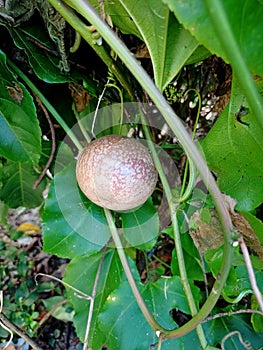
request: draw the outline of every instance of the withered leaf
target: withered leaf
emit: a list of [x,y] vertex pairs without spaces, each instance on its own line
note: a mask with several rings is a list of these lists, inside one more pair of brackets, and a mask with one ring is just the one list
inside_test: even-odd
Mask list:
[[19,103],[20,105],[24,97],[23,91],[19,84],[18,84],[15,82],[13,82],[14,86],[6,86],[6,88],[10,96],[14,101]]
[[87,106],[89,102],[92,98],[92,96],[82,88],[79,86],[74,85],[76,84],[70,83],[69,84],[69,88],[71,92],[71,95],[75,103],[76,109],[78,113],[82,112]]
[[[196,211],[193,215],[191,220],[194,224],[189,232],[200,254],[204,254],[208,250],[217,248],[224,243],[223,234],[220,222],[216,212],[214,209],[210,209],[211,219],[209,223],[202,221],[200,217],[200,211]],[[228,208],[231,218],[233,225],[233,227],[237,234],[242,236],[246,244],[250,249],[252,253],[258,256],[261,261],[263,261],[263,247],[259,239],[255,233],[247,220],[239,213],[234,210],[235,204],[236,206],[236,201],[232,198],[230,196],[224,195],[224,198]]]
[[252,228],[247,220],[239,213],[234,210],[234,209],[236,202],[233,198],[229,197],[231,196],[224,195],[226,203],[228,204],[229,211],[232,221],[234,228],[238,234],[242,235],[246,244],[254,254],[258,256],[261,261],[263,261],[263,247],[259,239]]
[[150,58],[150,55],[147,47],[146,44],[143,44],[136,47],[134,55],[137,59],[146,58]]
[[191,220],[194,224],[195,229],[190,229],[189,232],[199,253],[203,255],[207,250],[217,248],[223,244],[224,240],[221,225],[219,220],[214,209],[209,210],[211,214],[211,218],[209,223],[204,222],[200,217],[200,211],[196,211],[192,216]]

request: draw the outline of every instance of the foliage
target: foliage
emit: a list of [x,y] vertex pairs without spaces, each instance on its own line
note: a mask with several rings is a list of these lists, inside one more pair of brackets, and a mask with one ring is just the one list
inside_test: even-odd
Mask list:
[[[218,175],[218,181],[221,189],[237,200],[237,209],[248,212],[253,210],[261,204],[263,199],[261,190],[262,168],[262,161],[260,149],[263,147],[261,133],[261,128],[258,124],[254,114],[250,110],[244,95],[238,84],[237,79],[233,76],[230,102],[223,112],[211,131],[201,144],[205,153],[206,158],[211,167]],[[262,81],[257,83],[258,90],[262,91]],[[215,151],[218,147],[221,144],[221,150],[219,153]],[[242,113],[243,108],[245,110],[239,120],[238,114]],[[246,188],[246,192],[242,189]]]
[[[47,295],[52,291],[61,294],[60,288],[57,288],[53,282],[47,282],[36,285],[32,272],[33,266],[32,261],[30,261],[23,247],[19,247],[17,240],[19,238],[19,232],[13,231],[12,228],[9,228],[12,240],[11,242],[1,243],[1,289],[4,293],[4,304],[3,311],[6,316],[19,327],[25,330],[31,336],[37,335],[36,334],[37,327],[39,323],[40,314],[39,309],[39,305],[42,301],[48,311],[58,303],[58,301],[65,300],[65,296],[56,296],[42,300],[45,294]],[[52,312],[53,316],[61,320],[63,310],[64,310],[63,319],[69,318],[69,313],[65,311],[67,308],[57,307],[56,312]],[[9,334],[2,328],[0,334],[1,339],[9,337]]]
[[[82,43],[78,51],[68,55],[72,70],[67,74],[60,69],[61,57],[54,54],[62,44],[70,47],[70,38],[77,33],[68,25],[68,37],[61,44],[59,27],[55,25],[53,36],[49,36],[37,22],[39,14],[19,26],[12,27],[0,11],[0,30],[23,59],[16,60],[6,44],[1,44],[0,59],[0,204],[4,214],[9,206],[42,207],[42,214],[44,251],[70,260],[63,281],[67,283],[67,295],[74,308],[74,322],[79,338],[95,350],[99,350],[106,342],[109,349],[147,349],[155,344],[160,349],[188,349],[194,343],[197,349],[213,349],[225,343],[226,349],[263,348],[262,314],[241,314],[246,309],[259,309],[245,261],[236,244],[238,234],[243,235],[249,243],[258,242],[251,247],[251,258],[258,287],[262,292],[263,284],[261,245],[263,241],[262,206],[263,199],[262,182],[262,122],[252,105],[228,49],[227,37],[232,34],[238,45],[243,58],[254,77],[257,92],[262,93],[262,2],[255,0],[242,4],[236,0],[222,1],[223,12],[218,15],[219,24],[225,11],[231,29],[223,43],[217,33],[206,1],[138,1],[104,1],[104,7],[98,7],[98,1],[90,1],[99,13],[115,30],[120,32],[121,41],[110,42],[111,29],[100,26],[95,29],[88,26],[68,7],[59,6],[59,11],[90,45]],[[147,102],[139,84],[155,102],[153,88],[145,86],[143,77],[135,79],[133,69],[142,69],[131,60],[118,57],[124,43],[130,50],[143,46],[144,52],[140,62],[149,71],[159,91],[158,104],[170,110],[162,95],[167,87],[172,86],[176,96],[182,97],[183,89],[195,89],[183,75],[190,63],[193,70],[197,70],[201,61],[215,53],[233,67],[232,85],[229,101],[208,134],[203,133],[198,145],[215,176],[220,190],[235,199],[243,227],[236,225],[222,246],[224,240],[215,209],[219,209],[218,198],[194,187],[196,176],[191,158],[177,175],[182,179],[173,179],[163,163],[158,163],[158,147],[151,149],[160,177],[157,188],[152,197],[141,207],[132,211],[112,213],[113,228],[106,211],[91,202],[80,192],[75,177],[75,157],[97,129],[96,135],[120,132],[124,134],[132,128],[149,141],[154,138],[177,166],[181,165],[182,154],[200,156],[195,151],[195,144],[176,128],[176,117],[169,119],[164,112],[160,124],[169,124],[172,130],[159,139],[160,131],[150,128],[150,137],[142,124],[147,124],[140,113],[128,118],[129,123],[124,124],[118,102]],[[34,290],[35,299],[27,301],[32,282],[27,276],[28,267],[25,256],[21,255],[19,261],[26,281],[14,291],[12,285],[7,286],[14,295],[14,300],[7,300],[8,305],[13,307],[9,316],[33,336],[37,315],[34,306],[38,291]],[[32,189],[48,159],[47,155],[56,141],[57,145],[56,155],[49,166],[53,179],[43,178],[37,189]],[[116,112],[110,121],[105,110],[99,115],[93,112],[100,103],[104,106],[116,104]],[[67,3],[88,20],[86,7],[68,0]],[[46,120],[46,109],[52,117],[52,123],[58,125],[55,138],[49,136],[50,122]],[[194,111],[203,129],[207,129],[207,123],[201,119],[196,98]],[[43,301],[49,310],[59,300]],[[172,144],[175,135],[184,146]],[[165,241],[171,242],[169,252],[165,251]],[[129,270],[138,287],[137,291],[132,284]],[[215,317],[202,324],[210,312]],[[3,247],[3,258],[12,252]],[[205,222],[207,230],[202,232],[200,222]],[[116,242],[115,229],[118,233],[119,245],[115,248]],[[202,177],[197,158],[193,160]],[[42,195],[48,183],[48,197]],[[229,211],[235,224],[232,206]],[[261,100],[252,94],[256,104]],[[176,86],[180,79],[184,79],[183,84]],[[215,281],[216,293],[211,292]],[[148,310],[155,322],[146,315]],[[100,95],[105,87],[102,103]],[[197,125],[196,119],[191,121],[191,125]],[[231,253],[234,261],[230,267]],[[122,253],[128,257],[126,263]]]

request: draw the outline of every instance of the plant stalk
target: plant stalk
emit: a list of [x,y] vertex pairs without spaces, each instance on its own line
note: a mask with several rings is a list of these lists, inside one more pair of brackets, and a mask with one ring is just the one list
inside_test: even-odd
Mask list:
[[[148,142],[148,146],[150,151],[162,183],[169,207],[172,220],[173,229],[174,233],[174,238],[175,246],[178,262],[180,277],[185,294],[187,299],[191,314],[193,316],[197,314],[197,310],[192,292],[190,286],[188,279],[187,274],[183,252],[177,218],[177,206],[174,202],[174,197],[173,195],[165,173],[164,174],[163,168],[155,148],[151,141],[151,137],[144,115],[141,113],[142,124],[145,135]],[[207,343],[203,329],[200,323],[196,328],[196,331],[202,347],[205,350]],[[181,202],[180,199],[177,201]],[[167,333],[170,334],[170,332]]]
[[263,104],[263,100],[258,90],[251,74],[246,64],[239,46],[236,40],[227,17],[221,0],[203,0],[208,12],[211,21],[213,25],[215,31],[220,42],[227,55],[229,61],[236,75],[240,85],[251,109],[257,120],[261,128],[263,129],[263,120],[262,116]]

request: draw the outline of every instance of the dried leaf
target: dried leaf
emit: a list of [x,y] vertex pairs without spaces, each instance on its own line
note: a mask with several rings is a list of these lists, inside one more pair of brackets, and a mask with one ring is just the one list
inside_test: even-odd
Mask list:
[[[192,228],[189,232],[200,254],[204,254],[208,250],[217,248],[224,243],[223,235],[220,222],[215,210],[211,209],[210,211],[211,215],[211,219],[209,223],[207,223],[201,220],[201,211],[196,211],[193,215],[191,219],[193,224]],[[236,201],[232,198],[230,196],[224,195],[224,198],[227,205],[232,220],[233,226],[236,232],[243,237],[246,244],[251,250],[254,254],[258,256],[261,261],[263,261],[263,247],[259,239],[255,233],[247,220],[239,213],[234,210],[235,204],[236,206]]]
[[25,223],[21,223],[17,228],[16,231],[21,231],[25,233],[25,234],[32,235],[38,234],[40,230],[40,227],[29,223],[27,222],[23,222]]
[[216,210],[210,210],[211,218],[209,223],[202,221],[200,217],[200,211],[196,211],[192,216],[191,220],[194,224],[195,229],[191,229],[189,232],[193,240],[196,247],[201,254],[203,254],[210,249],[214,249],[220,247],[224,242],[223,235],[220,222],[216,214]]
[[74,85],[73,83],[69,83],[69,88],[71,92],[71,95],[75,103],[76,109],[78,113],[82,112],[87,106],[89,102],[92,98],[92,96],[79,86]]
[[7,350],[16,350],[15,346],[11,344],[9,345],[3,349]]
[[136,46],[136,52],[135,50],[134,56],[139,59],[144,58],[148,58],[146,59],[150,58],[149,50],[148,49],[146,45],[146,44],[142,43],[144,44],[138,46],[137,48]]
[[12,99],[20,104],[21,104],[22,101],[24,97],[23,91],[21,87],[15,82],[13,82],[14,86],[10,87],[11,86],[6,86],[6,88],[9,94]]
[[228,206],[233,225],[238,234],[242,235],[246,244],[251,250],[254,254],[258,256],[261,261],[263,261],[263,247],[259,239],[255,233],[247,220],[239,213],[234,210],[234,209],[236,202],[232,197],[225,195],[224,196]]

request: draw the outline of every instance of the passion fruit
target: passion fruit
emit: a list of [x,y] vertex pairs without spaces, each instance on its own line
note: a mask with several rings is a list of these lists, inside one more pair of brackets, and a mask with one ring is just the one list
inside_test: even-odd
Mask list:
[[108,135],[97,139],[90,143],[79,155],[76,167],[76,177],[80,188],[87,198],[96,204],[104,208],[119,211],[129,210],[140,206],[148,199],[154,190],[157,180],[157,173],[151,156],[147,148],[137,140],[117,135]]

